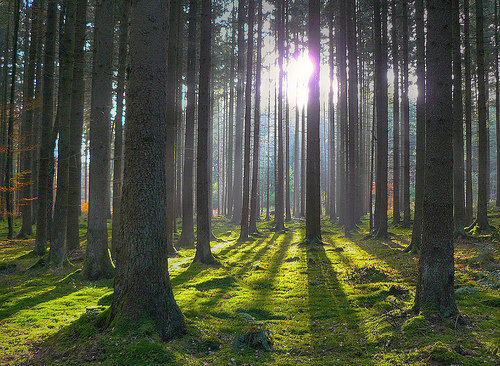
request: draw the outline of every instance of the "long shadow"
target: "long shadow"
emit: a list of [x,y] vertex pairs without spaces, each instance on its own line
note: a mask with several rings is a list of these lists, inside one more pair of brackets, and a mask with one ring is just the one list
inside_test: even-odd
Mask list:
[[171,279],[171,283],[173,287],[178,287],[176,286],[182,285],[188,282],[193,279],[197,275],[206,268],[202,265],[197,263],[192,262],[187,269],[179,273],[174,277],[172,275]]
[[[348,359],[352,360],[354,364],[372,364],[372,362],[360,348],[365,343],[359,328],[360,320],[357,313],[351,306],[331,262],[322,245],[306,245],[308,287],[309,327],[312,338],[318,340],[311,346],[317,355],[325,352],[334,354],[340,352]],[[327,339],[321,340],[317,336],[323,333]]]

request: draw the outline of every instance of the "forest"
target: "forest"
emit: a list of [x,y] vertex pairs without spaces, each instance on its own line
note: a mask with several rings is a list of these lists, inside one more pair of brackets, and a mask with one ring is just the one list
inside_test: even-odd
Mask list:
[[500,28],[500,0],[0,0],[0,365],[456,365],[500,365]]

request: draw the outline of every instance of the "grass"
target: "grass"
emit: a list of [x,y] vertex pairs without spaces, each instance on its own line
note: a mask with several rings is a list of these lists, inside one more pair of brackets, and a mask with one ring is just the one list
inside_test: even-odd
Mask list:
[[[151,324],[127,325],[103,330],[102,325],[112,298],[112,281],[85,282],[79,274],[83,258],[80,252],[72,255],[72,265],[60,269],[30,268],[38,259],[31,254],[33,239],[23,241],[2,239],[0,246],[0,364],[61,365],[297,365],[351,365],[499,364],[498,349],[500,345],[499,275],[498,238],[495,234],[461,239],[456,246],[456,287],[460,289],[457,300],[465,322],[429,320],[411,313],[410,309],[414,295],[418,256],[402,252],[409,240],[410,230],[391,227],[392,237],[387,240],[363,239],[367,233],[363,225],[356,234],[346,238],[339,227],[323,220],[324,245],[304,245],[304,224],[299,220],[288,223],[286,232],[270,232],[271,223],[260,222],[261,236],[238,242],[239,228],[218,217],[214,221],[214,233],[219,240],[212,242],[213,251],[221,263],[217,267],[192,264],[193,250],[181,250],[178,257],[169,260],[169,268],[176,299],[186,318],[188,333],[181,338],[167,343],[162,343]],[[272,351],[233,347],[234,339],[251,329],[259,329],[269,334],[273,344]],[[82,220],[81,240],[85,246],[85,224]],[[493,218],[492,223],[498,228],[500,219]]]

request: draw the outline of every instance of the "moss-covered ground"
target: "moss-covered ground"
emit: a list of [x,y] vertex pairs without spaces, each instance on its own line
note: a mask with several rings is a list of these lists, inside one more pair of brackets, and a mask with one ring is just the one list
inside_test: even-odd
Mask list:
[[[71,264],[57,270],[34,265],[39,259],[31,253],[35,240],[8,240],[2,236],[0,246],[0,364],[59,365],[349,365],[385,365],[462,364],[466,365],[499,364],[498,349],[500,345],[500,286],[499,243],[497,234],[485,236],[474,235],[457,241],[455,254],[457,299],[462,317],[450,319],[426,319],[411,312],[416,280],[418,256],[402,252],[409,240],[410,230],[391,227],[391,238],[386,240],[366,239],[366,226],[348,238],[344,236],[341,229],[323,220],[323,245],[303,244],[304,224],[299,220],[288,223],[286,232],[272,233],[269,222],[260,222],[261,235],[244,242],[238,242],[238,227],[216,217],[214,221],[214,233],[218,239],[211,245],[221,265],[207,266],[192,264],[194,250],[180,251],[179,256],[168,261],[176,299],[186,318],[188,331],[185,336],[167,343],[161,342],[153,327],[149,324],[123,326],[118,329],[102,329],[101,323],[112,296],[112,281],[86,282],[78,274],[83,262],[83,250],[70,255]],[[269,335],[273,350],[234,347],[235,337],[254,329]],[[81,221],[81,240],[85,247],[85,222]],[[500,219],[492,217],[492,223],[498,228]]]

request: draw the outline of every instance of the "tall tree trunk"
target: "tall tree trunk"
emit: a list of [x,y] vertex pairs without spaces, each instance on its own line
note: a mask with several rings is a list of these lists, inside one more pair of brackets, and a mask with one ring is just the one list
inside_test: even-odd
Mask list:
[[257,22],[258,26],[257,31],[257,46],[255,88],[254,124],[254,130],[253,135],[254,139],[253,144],[253,160],[251,194],[251,204],[249,228],[249,233],[258,233],[258,231],[256,223],[260,216],[259,201],[260,197],[259,190],[259,182],[260,146],[260,131],[261,113],[260,109],[261,101],[261,90],[262,46],[262,29],[263,23],[262,16],[262,0],[258,0],[257,4],[258,8]]
[[321,213],[320,190],[320,135],[319,131],[320,123],[320,54],[321,50],[320,41],[320,0],[309,0],[308,41],[309,56],[312,63],[312,73],[309,82],[309,95],[307,109],[307,154],[308,162],[307,167],[306,194],[307,200],[306,223],[306,240],[312,242],[317,241],[321,241],[321,224],[320,219]]
[[249,212],[250,165],[251,121],[252,107],[251,109],[252,95],[253,49],[253,38],[254,16],[254,0],[249,0],[248,11],[248,33],[247,56],[247,69],[245,89],[245,100],[246,104],[245,109],[244,142],[244,154],[243,177],[243,195],[241,219],[241,226],[240,239],[244,240],[248,238],[249,230],[248,222]]
[[12,176],[12,166],[13,144],[14,121],[15,92],[17,67],[18,47],[18,38],[21,6],[20,4],[20,0],[16,0],[14,7],[14,24],[13,41],[11,61],[11,78],[9,102],[7,137],[7,152],[5,169],[4,174],[5,172],[6,202],[6,206],[8,221],[8,238],[13,238],[13,221],[14,209],[12,192],[13,188],[11,180]]
[[33,188],[32,183],[33,161],[32,147],[34,144],[34,138],[32,134],[35,107],[34,88],[38,43],[40,42],[41,7],[41,0],[35,0],[32,5],[31,16],[31,42],[29,46],[29,53],[26,61],[27,67],[25,70],[25,80],[26,82],[23,108],[25,115],[21,127],[21,137],[24,142],[24,147],[21,154],[21,183],[23,184],[21,194],[21,202],[22,226],[18,236],[22,238],[32,234],[32,206],[31,201]]
[[270,183],[271,185],[270,176],[270,141],[271,137],[270,128],[271,104],[271,80],[269,83],[268,101],[267,120],[267,162],[266,166],[267,170],[266,197],[266,221],[270,221]]
[[399,112],[399,56],[398,36],[397,15],[397,0],[392,0],[391,5],[392,11],[391,15],[392,29],[391,36],[392,42],[392,55],[394,78],[393,109],[393,224],[398,225],[400,222],[400,204],[399,200],[400,192],[400,149]]
[[238,5],[238,33],[237,37],[238,55],[236,96],[236,119],[235,136],[234,175],[234,180],[232,189],[233,197],[232,196],[233,217],[232,221],[236,223],[241,222],[242,202],[242,170],[243,129],[244,109],[245,57],[245,43],[244,38],[245,32],[244,28],[245,20],[245,0],[239,0]]
[[211,0],[202,0],[201,17],[200,60],[198,118],[198,136],[197,159],[197,196],[196,200],[197,210],[197,239],[196,250],[194,261],[206,264],[213,264],[215,260],[211,252],[210,246],[211,234],[211,217],[210,202],[212,186],[210,176],[209,153],[212,136],[210,132],[210,93],[211,65],[212,17]]
[[278,65],[279,69],[278,94],[278,113],[277,130],[278,134],[277,171],[277,185],[275,191],[276,198],[275,213],[275,231],[280,231],[284,229],[284,216],[285,212],[284,201],[284,153],[283,122],[283,76],[284,42],[284,26],[283,22],[284,14],[284,0],[277,0],[276,19],[278,31]]
[[409,86],[409,76],[408,53],[409,42],[408,41],[408,6],[406,1],[402,1],[402,37],[403,59],[402,72],[403,80],[402,103],[402,156],[403,170],[402,174],[403,182],[403,226],[409,228],[411,224],[410,199],[410,135],[409,112],[409,98],[408,94]]
[[485,230],[489,229],[489,224],[487,214],[488,192],[488,151],[487,110],[486,87],[485,82],[486,74],[485,59],[484,36],[484,12],[482,0],[476,0],[476,51],[478,87],[478,166],[478,190],[477,213],[477,225],[480,230]]
[[60,96],[57,114],[58,114],[58,130],[59,134],[58,149],[57,174],[57,187],[55,204],[54,208],[53,227],[49,257],[52,264],[58,266],[63,264],[67,260],[66,239],[67,217],[68,211],[69,171],[71,112],[71,100],[73,76],[76,11],[77,0],[65,0],[65,20],[61,46],[60,75],[60,88],[59,92]]
[[185,332],[185,324],[183,316],[174,299],[168,271],[168,261],[166,247],[166,190],[165,186],[166,125],[167,49],[165,40],[168,27],[167,4],[160,0],[139,0],[131,3],[130,45],[130,62],[127,95],[123,191],[120,207],[120,237],[122,241],[117,252],[117,274],[114,286],[114,294],[110,317],[110,325],[117,324],[123,318],[139,323],[143,321],[152,321],[165,341]]
[[306,208],[306,168],[307,164],[306,157],[306,150],[305,145],[306,135],[305,112],[305,106],[302,106],[301,120],[301,162],[300,166],[301,172],[301,181],[300,190],[301,194],[300,203],[300,216],[305,218]]
[[471,224],[473,220],[473,198],[472,145],[472,100],[471,65],[470,27],[470,11],[469,0],[464,0],[464,82],[465,97],[464,100],[465,120],[466,138],[466,187],[465,210],[465,221],[467,225]]
[[43,104],[42,109],[41,132],[38,178],[38,200],[37,223],[35,250],[36,254],[41,255],[45,254],[47,243],[47,233],[49,192],[47,187],[49,182],[50,143],[52,130],[54,110],[53,106],[54,100],[54,86],[55,52],[57,17],[57,0],[48,0],[47,13],[47,21],[45,35],[43,78],[43,87],[42,96]]
[[452,0],[452,31],[453,85],[453,180],[453,192],[454,220],[455,232],[462,236],[465,235],[465,203],[464,180],[464,150],[463,133],[462,82],[461,57],[460,24],[459,0]]
[[347,186],[346,185],[347,192],[346,196],[352,203],[346,213],[345,231],[349,232],[354,229],[359,218],[357,216],[359,212],[359,203],[361,195],[359,190],[358,173],[359,166],[358,151],[358,117],[358,80],[357,57],[356,32],[356,13],[354,0],[349,0],[346,4],[347,43],[349,67],[348,94],[348,107],[349,113],[348,136],[347,141],[348,145],[347,152],[348,161]]
[[72,94],[71,99],[71,110],[70,143],[69,170],[68,213],[66,233],[67,246],[69,251],[76,249],[80,246],[79,229],[79,222],[81,199],[81,153],[84,113],[85,82],[84,78],[85,58],[86,15],[87,7],[87,0],[77,0],[74,59]]
[[339,90],[338,103],[338,134],[339,138],[338,149],[339,152],[337,161],[338,165],[337,171],[338,181],[338,210],[339,220],[341,224],[346,224],[346,218],[347,203],[346,188],[347,184],[346,175],[346,168],[347,158],[345,150],[346,146],[346,136],[348,121],[347,92],[348,92],[347,83],[346,39],[346,1],[339,1],[337,11],[336,31],[337,43],[336,47],[337,65],[337,77]]
[[498,4],[498,0],[494,0],[495,2],[495,18],[494,22],[495,32],[495,60],[494,64],[495,76],[495,100],[496,142],[496,149],[497,147],[496,156],[497,167],[496,170],[496,206],[500,208],[500,139],[500,82],[499,59],[499,23],[498,19],[499,15]]
[[123,110],[125,94],[128,47],[129,26],[130,0],[123,0],[119,5],[119,37],[117,82],[116,95],[117,100],[115,120],[114,119],[115,130],[114,153],[113,176],[113,205],[111,250],[114,258],[116,257],[117,248],[121,241],[119,237],[120,213],[120,205],[122,192],[123,174]]
[[387,186],[388,134],[388,114],[387,89],[387,0],[375,0],[374,13],[375,45],[375,57],[376,113],[376,195],[375,199],[374,232],[377,237],[387,237]]
[[415,298],[414,310],[425,312],[437,312],[445,318],[458,313],[455,297],[454,280],[453,215],[453,153],[452,132],[453,128],[452,107],[452,68],[451,0],[427,0],[427,50],[426,109],[426,148],[425,193],[423,215],[423,226],[418,280]]
[[424,192],[425,156],[425,58],[424,12],[424,0],[415,0],[416,35],[417,81],[418,93],[416,111],[416,162],[415,185],[415,208],[411,242],[407,249],[415,252],[419,250],[421,241]]
[[112,104],[113,43],[114,25],[113,12],[114,0],[99,0],[97,3],[94,36],[94,45],[95,49],[93,67],[90,127],[90,156],[89,179],[89,205],[86,254],[85,264],[82,272],[85,278],[92,280],[111,277],[113,269],[108,249],[107,210],[109,196],[105,193],[109,189],[110,169],[110,111]]
[[187,68],[186,72],[187,92],[185,143],[183,182],[182,205],[182,227],[181,236],[176,245],[179,248],[193,248],[195,239],[194,234],[193,211],[193,180],[194,146],[195,113],[196,107],[196,55],[197,49],[196,45],[197,35],[198,3],[196,0],[190,0],[189,7],[188,47],[187,54]]
[[176,252],[174,248],[175,204],[176,166],[176,142],[178,123],[177,119],[176,104],[177,80],[178,65],[177,61],[180,54],[178,28],[178,24],[180,12],[180,0],[170,0],[169,21],[168,56],[167,87],[167,124],[166,167],[167,217],[166,221],[167,245],[167,251],[169,256],[175,256]]
[[[335,220],[337,215],[336,208],[336,167],[335,138],[336,140],[335,131],[335,120],[334,89],[332,84],[329,88],[328,116],[329,130],[329,179],[328,183],[329,187],[329,198],[328,202],[329,208],[329,214],[331,221]],[[334,33],[334,8],[331,4],[328,13],[329,41],[329,70],[330,80],[334,81],[334,56],[335,52],[334,47],[335,42]]]
[[235,55],[234,55],[236,39],[236,35],[235,14],[233,9],[232,20],[231,51],[231,57],[229,81],[229,103],[228,134],[227,132],[228,138],[226,142],[227,146],[226,169],[226,193],[227,191],[226,200],[226,217],[232,217],[233,189],[233,147],[234,143],[233,138],[234,112],[234,82],[235,60]]

